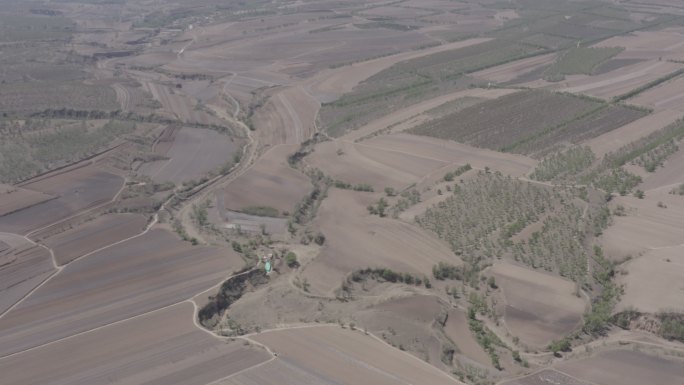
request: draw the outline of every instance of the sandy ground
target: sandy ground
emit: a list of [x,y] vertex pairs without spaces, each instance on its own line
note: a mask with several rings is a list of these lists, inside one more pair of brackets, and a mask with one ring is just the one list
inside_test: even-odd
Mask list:
[[549,65],[554,62],[557,54],[553,53],[552,54],[542,55],[515,61],[476,72],[470,75],[475,77],[493,82],[502,83],[508,82],[544,66]]
[[135,214],[111,214],[103,216],[54,236],[41,240],[41,242],[53,250],[57,264],[62,265],[75,259],[109,244],[134,236],[142,232],[147,222],[146,216]]
[[[375,385],[386,384],[428,384],[435,385],[460,383],[444,373],[415,357],[392,348],[359,331],[352,331],[335,326],[268,332],[252,337],[278,353],[278,361],[282,361],[287,368],[284,374],[293,374],[293,378],[279,377],[278,384],[371,384]],[[224,384],[251,384],[256,382],[247,377],[253,371],[248,371],[231,381]],[[269,384],[268,380],[258,384]]]
[[246,172],[228,185],[224,191],[225,208],[238,211],[250,206],[266,206],[278,209],[281,213],[285,211],[292,212],[296,203],[300,202],[312,189],[309,178],[289,166],[287,162],[287,156],[297,151],[299,147],[297,145],[272,147]]
[[599,158],[608,153],[615,150],[674,122],[684,115],[684,113],[666,110],[651,114],[633,122],[589,140],[585,142]]
[[379,195],[336,189],[331,189],[322,204],[315,221],[323,233],[327,235],[325,244],[319,256],[304,268],[303,275],[310,281],[312,292],[329,295],[340,286],[342,281],[352,270],[370,267],[387,267],[399,272],[406,272],[429,276],[433,265],[441,261],[459,264],[459,260],[451,251],[447,245],[416,227],[391,218],[382,218],[368,214],[366,207],[378,199]]
[[238,150],[238,145],[229,136],[210,129],[191,128],[185,127],[177,132],[171,145],[167,148],[160,148],[157,154],[170,159],[156,161],[142,165],[138,171],[143,174],[149,176],[157,183],[170,181],[179,184],[185,181],[198,180],[209,172],[231,161],[234,153]]
[[585,381],[602,385],[632,385],[655,384],[681,384],[684,379],[684,363],[677,361],[651,356],[638,352],[623,350],[615,350],[601,353],[594,357],[558,365],[559,370]]
[[517,336],[524,342],[534,346],[543,347],[554,340],[560,339],[574,329],[581,321],[585,306],[584,300],[574,295],[575,287],[574,283],[556,276],[506,263],[496,263],[491,269],[503,293],[506,303],[502,304],[504,308],[504,320],[512,335]]
[[77,336],[10,357],[0,359],[0,368],[3,384],[40,384],[69,385],[128,384],[203,385],[216,381],[267,360],[270,356],[260,347],[245,346],[240,342],[226,343],[198,329],[192,322],[193,306],[189,303],[182,303],[153,313],[84,333]]
[[[427,111],[448,102],[465,97],[471,97],[487,99],[493,99],[518,91],[511,89],[483,89],[475,88],[444,95],[418,103],[412,105],[408,107],[386,115],[372,122],[341,137],[340,139],[345,140],[354,141],[364,137],[375,132],[397,124],[406,120],[416,117],[416,115],[423,115]],[[412,126],[401,127],[406,130]],[[429,119],[427,116],[423,119]]]
[[174,235],[163,230],[152,230],[145,235],[71,263],[0,320],[0,357],[76,334],[100,326],[125,319],[181,301],[211,287],[242,266],[242,259],[230,249],[194,247],[177,239]]
[[23,188],[43,192],[47,194],[59,196],[59,198],[47,201],[4,216],[0,217],[0,231],[22,234],[63,219],[89,207],[108,201],[114,197],[123,184],[123,178],[100,170],[94,166],[86,166],[63,174],[59,174],[34,182],[22,185]]

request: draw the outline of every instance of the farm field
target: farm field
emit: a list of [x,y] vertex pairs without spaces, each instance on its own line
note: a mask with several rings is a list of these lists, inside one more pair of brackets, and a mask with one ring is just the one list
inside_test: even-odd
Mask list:
[[145,216],[134,214],[110,214],[95,219],[77,227],[57,234],[53,236],[49,234],[41,234],[41,243],[52,249],[58,265],[63,265],[86,254],[113,243],[129,238],[142,232],[147,222]]
[[482,149],[451,141],[445,141],[434,138],[401,133],[399,134],[378,136],[362,143],[387,151],[412,154],[412,155],[435,159],[440,161],[462,165],[468,163],[474,168],[479,169],[490,168],[512,176],[522,176],[534,168],[537,161],[522,155],[508,154]]
[[286,161],[286,157],[297,150],[297,146],[279,146],[271,149],[259,159],[255,165],[227,186],[223,192],[224,207],[231,210],[240,211],[246,208],[262,206],[276,208],[280,213],[293,211],[294,206],[310,192],[312,187],[307,177],[289,166]]
[[490,268],[503,292],[504,301],[501,305],[503,311],[505,324],[513,335],[517,336],[524,342],[539,347],[547,346],[551,341],[557,340],[579,326],[586,305],[584,300],[575,296],[575,284],[571,282],[549,274],[506,263],[498,263]]
[[21,188],[9,185],[0,184],[0,216],[3,216],[24,208],[38,204],[57,197],[36,191]]
[[681,94],[681,90],[684,85],[684,78],[678,77],[661,85],[648,90],[631,99],[630,102],[636,104],[652,108],[657,111],[666,110],[673,110],[684,114],[684,98]]
[[48,250],[32,244],[22,237],[5,233],[0,233],[0,313],[1,315],[54,272],[54,267]]
[[668,384],[678,383],[680,379],[684,377],[684,367],[681,360],[669,359],[647,355],[643,353],[625,350],[614,350],[601,353],[595,357],[559,364],[558,368],[566,373],[589,383],[596,383],[604,385],[635,385],[647,383]]
[[684,203],[684,100],[680,95],[684,70],[684,7],[675,0],[399,0],[395,1],[271,0],[72,0],[25,2],[0,1],[0,384],[175,384],[208,385],[307,384],[614,385],[683,383],[684,304],[682,300]]
[[198,180],[207,173],[233,160],[233,156],[239,149],[239,145],[227,135],[208,129],[183,127],[179,130],[168,140],[171,144],[161,142],[157,145],[156,154],[167,159],[144,164],[138,171],[143,174],[149,176],[157,183],[170,182],[178,184],[191,180]]
[[[240,342],[226,343],[196,328],[192,323],[193,306],[187,301],[141,317],[114,324],[42,347],[0,359],[0,369],[3,373],[3,382],[7,384],[19,384],[38,383],[95,385],[115,382],[121,384],[159,383],[170,384],[189,384],[206,385],[266,361],[270,355],[257,346],[245,346]],[[42,362],[36,368],[34,362]]]
[[[456,380],[452,379],[446,374],[417,358],[391,348],[387,345],[358,331],[345,330],[336,326],[266,332],[252,338],[279,353],[279,358],[288,368],[298,368],[291,374],[297,374],[293,379],[296,384],[299,380],[322,384],[349,383],[386,384],[406,383],[459,384]],[[249,370],[232,382],[225,382],[225,384],[253,384],[249,380]],[[290,369],[284,372],[290,374]]]
[[346,231],[329,239],[318,257],[306,266],[302,273],[311,284],[311,291],[328,295],[338,288],[344,278],[355,269],[363,269],[369,267],[389,268],[401,272],[415,273],[419,276],[428,275],[433,265],[441,261],[458,264],[459,260],[445,244],[431,237],[421,230],[400,221],[378,218],[367,213],[366,207],[378,198],[372,194],[335,189],[328,192],[328,197],[321,206],[316,220],[324,234],[333,233],[337,228],[344,227]]
[[623,268],[627,274],[618,280],[624,285],[625,293],[617,307],[618,310],[637,309],[644,312],[655,313],[665,311],[684,312],[684,300],[680,292],[684,290],[684,284],[681,278],[684,273],[684,245],[656,248],[648,251],[625,264]]
[[74,335],[81,332],[148,312],[188,299],[198,292],[208,289],[242,266],[242,259],[227,249],[203,247],[193,247],[176,239],[174,235],[164,230],[155,229],[142,236],[96,253],[86,258],[70,264],[0,320],[0,339],[2,347],[0,356],[4,356]]
[[[546,91],[537,90],[507,95],[469,107],[439,120],[428,122],[409,130],[410,133],[457,141],[467,144],[498,150],[502,149],[517,152],[516,146],[532,141],[555,129],[562,128],[562,125],[588,115],[602,105],[598,102]],[[550,115],[545,111],[555,111]]]
[[20,185],[23,188],[60,197],[0,217],[0,231],[23,234],[66,218],[90,207],[107,202],[115,196],[123,184],[123,179],[119,176],[99,169],[95,166],[86,166],[63,173],[53,173],[46,177]]

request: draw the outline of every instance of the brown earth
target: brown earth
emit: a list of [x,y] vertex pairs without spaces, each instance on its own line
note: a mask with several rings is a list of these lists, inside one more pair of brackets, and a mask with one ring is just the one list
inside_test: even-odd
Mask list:
[[237,373],[267,360],[270,356],[263,349],[238,342],[227,343],[198,329],[192,322],[194,310],[190,303],[181,303],[143,316],[100,328],[23,353],[0,359],[0,370],[3,374],[3,384],[34,384],[45,383],[67,385],[127,384],[153,384],[204,385]]
[[320,208],[315,222],[324,234],[329,235],[319,256],[304,268],[302,275],[310,282],[312,292],[330,295],[339,287],[342,281],[352,270],[370,267],[390,268],[396,271],[430,276],[433,265],[441,261],[459,265],[460,261],[451,251],[447,245],[414,226],[389,218],[381,218],[368,214],[366,207],[380,197],[374,194],[335,189],[331,189]]
[[223,198],[227,209],[239,211],[247,207],[260,206],[266,206],[275,208],[281,212],[292,212],[296,203],[300,202],[312,189],[308,178],[288,165],[287,156],[298,150],[297,145],[274,147],[268,151],[246,172],[228,185],[224,190]]
[[561,339],[580,324],[586,304],[582,299],[574,295],[575,287],[574,283],[553,275],[506,263],[495,263],[491,269],[506,301],[502,305],[505,323],[512,335],[519,337],[522,342],[539,347],[544,347],[552,341]]
[[44,193],[30,190],[10,185],[0,184],[0,216],[6,215],[18,210],[38,204],[51,199],[54,199],[55,197]]
[[230,249],[194,247],[177,239],[173,234],[163,230],[152,230],[145,235],[71,263],[0,320],[0,357],[18,352],[114,322],[119,321],[173,304],[191,297],[195,294],[211,287],[242,266],[242,259]]
[[62,174],[56,173],[46,178],[24,184],[20,187],[59,197],[0,217],[0,231],[23,234],[66,218],[83,210],[109,201],[117,194],[123,183],[123,178],[101,170],[94,166],[85,166]]
[[99,217],[84,224],[40,241],[53,250],[57,264],[62,265],[102,247],[129,238],[142,232],[147,222],[146,216],[135,214],[112,214]]
[[[460,382],[417,358],[392,348],[370,336],[366,336],[360,331],[352,331],[334,325],[327,326],[285,330],[262,333],[251,338],[266,345],[278,354],[278,361],[282,361],[291,368],[296,368],[296,374],[292,380],[281,377],[280,382],[297,383],[298,379],[311,382],[315,377],[316,384],[371,384],[375,385],[386,384],[459,384]],[[226,384],[247,384],[251,382],[228,382]],[[292,373],[289,369],[286,374]]]

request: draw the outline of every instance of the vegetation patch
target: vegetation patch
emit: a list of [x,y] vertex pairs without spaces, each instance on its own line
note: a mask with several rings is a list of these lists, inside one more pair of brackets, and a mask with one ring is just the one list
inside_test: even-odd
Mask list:
[[582,172],[591,166],[595,160],[595,156],[588,146],[574,146],[546,157],[538,164],[534,171],[530,176],[533,179],[543,181],[562,180],[566,180]]
[[251,206],[242,209],[241,211],[246,214],[251,215],[266,217],[279,217],[279,211],[273,207],[263,206]]

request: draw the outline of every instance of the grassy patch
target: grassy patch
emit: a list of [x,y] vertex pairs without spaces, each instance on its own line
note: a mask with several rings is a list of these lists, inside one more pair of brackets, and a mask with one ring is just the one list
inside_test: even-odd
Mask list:
[[530,175],[532,179],[543,181],[559,180],[568,179],[569,176],[573,176],[578,174],[590,167],[595,160],[595,156],[589,147],[585,146],[575,146],[563,151],[551,155],[543,159],[537,166],[532,174]]

